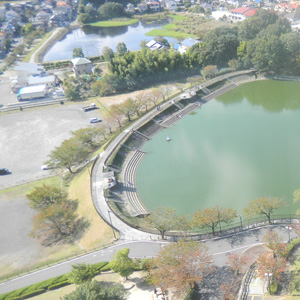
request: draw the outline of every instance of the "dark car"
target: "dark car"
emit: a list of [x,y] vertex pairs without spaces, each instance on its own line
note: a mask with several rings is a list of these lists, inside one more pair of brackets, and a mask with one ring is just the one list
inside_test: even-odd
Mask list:
[[4,168],[2,169],[0,169],[0,175],[5,175],[10,173],[8,169]]

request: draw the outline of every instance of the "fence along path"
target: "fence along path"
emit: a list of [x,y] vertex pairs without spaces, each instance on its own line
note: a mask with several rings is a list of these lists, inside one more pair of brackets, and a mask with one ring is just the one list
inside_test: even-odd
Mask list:
[[141,202],[138,197],[135,186],[135,175],[137,167],[143,157],[145,153],[137,149],[127,165],[124,174],[124,186],[128,201],[135,213],[134,214],[135,216],[144,214],[148,214],[148,213],[141,203]]

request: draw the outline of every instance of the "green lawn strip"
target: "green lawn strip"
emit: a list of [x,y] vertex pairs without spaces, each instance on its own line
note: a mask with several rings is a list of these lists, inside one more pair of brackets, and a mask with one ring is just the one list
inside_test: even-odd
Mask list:
[[44,184],[56,186],[54,187],[60,187],[61,180],[59,176],[52,176],[54,177],[50,177],[43,179],[26,183],[9,188],[0,191],[0,195],[6,196],[11,199],[18,196],[24,195],[33,191],[36,186],[40,186]]
[[88,25],[98,27],[112,27],[125,26],[133,24],[138,22],[140,20],[138,19],[126,19],[122,20],[117,20],[105,21],[101,21],[93,23],[88,24]]
[[185,38],[189,37],[196,38],[196,36],[195,35],[182,32],[172,31],[174,30],[162,29],[154,29],[147,33],[146,32],[146,36],[161,36],[172,37],[176,39],[179,38]]
[[[71,284],[68,279],[68,277],[69,273],[62,275],[37,283],[31,285],[26,287],[22,288],[0,295],[0,300],[12,300],[24,299],[52,290]],[[93,264],[97,271],[97,274],[94,276],[98,275],[98,273],[102,271],[107,271],[111,269],[108,266],[108,262],[101,262],[99,263]]]
[[176,14],[175,15],[171,14],[169,15],[167,15],[167,16],[172,18],[175,22],[188,20],[190,19],[189,17]]
[[29,62],[30,59],[32,54],[43,44],[48,37],[52,34],[53,30],[49,32],[48,32],[35,47],[24,57],[23,62]]

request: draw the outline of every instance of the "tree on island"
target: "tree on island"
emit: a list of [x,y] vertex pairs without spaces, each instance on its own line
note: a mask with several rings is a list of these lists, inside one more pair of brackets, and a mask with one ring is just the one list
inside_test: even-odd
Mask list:
[[285,203],[284,201],[278,198],[264,197],[265,198],[260,198],[250,201],[247,208],[244,209],[244,213],[245,213],[247,217],[252,217],[256,215],[261,215],[267,217],[269,223],[271,223],[271,215],[273,211],[282,207],[286,204]]
[[207,208],[203,210],[199,210],[193,215],[191,223],[192,223],[193,227],[198,228],[208,228],[212,230],[213,235],[215,235],[215,232],[218,225],[220,226],[220,223],[224,223],[226,224],[232,222],[232,220],[236,218],[237,214],[236,211],[231,208],[223,208],[216,206],[213,208]]
[[127,16],[126,12],[124,11],[124,7],[122,4],[113,2],[107,2],[99,7],[98,12],[98,13],[100,20],[108,20],[113,18],[117,18]]

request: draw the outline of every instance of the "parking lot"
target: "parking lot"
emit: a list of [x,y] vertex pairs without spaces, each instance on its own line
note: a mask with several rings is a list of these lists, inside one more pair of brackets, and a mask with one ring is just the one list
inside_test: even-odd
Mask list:
[[99,117],[101,110],[96,110],[88,112],[84,112],[80,109],[83,104],[77,103],[68,103],[66,104],[53,106],[2,114],[0,116],[0,143],[1,147],[0,164],[0,168],[6,168],[10,170],[12,174],[0,176],[0,189],[40,178],[49,175],[50,171],[41,170],[41,165],[47,160],[50,153],[54,148],[60,145],[63,140],[70,137],[70,132],[81,128],[98,125],[89,123],[90,118]]

